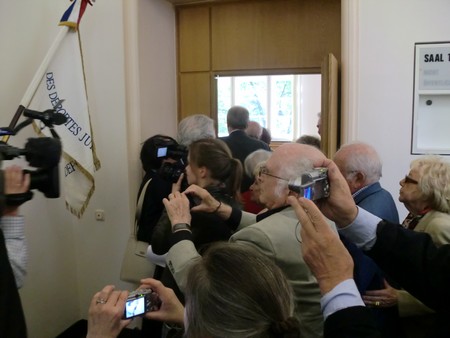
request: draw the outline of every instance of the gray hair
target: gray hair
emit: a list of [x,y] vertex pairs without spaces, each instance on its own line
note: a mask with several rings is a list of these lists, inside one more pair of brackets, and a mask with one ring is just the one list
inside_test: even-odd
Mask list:
[[424,156],[412,161],[410,166],[411,170],[418,170],[420,177],[418,181],[418,187],[422,193],[424,198],[430,203],[430,207],[434,210],[446,213],[450,213],[450,163],[446,162],[442,157],[429,155],[431,156]]
[[249,121],[247,126],[246,131],[247,135],[251,137],[256,139],[260,139],[261,136],[263,131],[263,127],[256,121]]
[[255,170],[258,165],[262,162],[265,162],[271,156],[272,152],[264,149],[259,149],[249,154],[246,158],[244,162],[244,166],[245,172],[249,177],[254,177]]
[[249,120],[249,112],[245,107],[239,106],[233,106],[228,110],[227,115],[227,124],[229,128],[234,129],[238,129],[243,130],[247,128]]
[[273,261],[251,246],[241,243],[217,242],[210,247],[199,261],[189,270],[186,288],[186,306],[185,315],[186,319],[185,336],[190,337],[242,338],[283,336],[288,333],[299,332],[298,323],[292,316],[294,308],[292,290],[282,271]]
[[342,146],[336,153],[334,156],[335,159],[340,156],[344,157],[343,163],[345,168],[343,168],[345,172],[343,173],[347,178],[355,172],[362,172],[366,177],[366,183],[371,184],[379,181],[382,175],[382,163],[380,157],[374,148],[368,144],[360,142],[354,142]]
[[296,142],[297,143],[301,144],[305,144],[313,146],[319,149],[321,149],[321,143],[320,138],[310,135],[303,135],[297,139]]
[[177,141],[182,145],[189,146],[191,143],[200,139],[209,138],[216,138],[216,134],[214,124],[214,120],[205,115],[201,114],[195,114],[187,117],[181,120],[178,125],[177,137]]

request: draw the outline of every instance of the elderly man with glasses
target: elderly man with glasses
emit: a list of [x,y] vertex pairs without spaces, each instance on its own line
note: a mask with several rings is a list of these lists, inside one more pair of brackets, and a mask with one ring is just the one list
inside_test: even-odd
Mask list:
[[287,199],[289,195],[297,195],[288,189],[288,180],[297,178],[307,171],[313,169],[312,163],[325,159],[324,154],[314,147],[301,144],[293,143],[283,145],[277,148],[261,170],[258,178],[261,190],[260,201],[269,209],[265,213],[256,215],[238,210],[217,201],[205,190],[191,184],[184,193],[175,192],[164,201],[172,226],[172,246],[167,257],[167,264],[181,289],[184,288],[186,273],[193,262],[201,258],[191,240],[189,204],[185,194],[195,195],[201,199],[201,203],[192,208],[191,212],[215,212],[227,221],[229,225],[235,232],[229,241],[245,243],[256,248],[269,257],[283,270],[294,291],[295,315],[300,325],[302,337],[323,337],[323,318],[320,305],[320,291],[316,280],[305,263],[299,249],[301,242],[298,234],[301,226],[292,207],[288,206]]

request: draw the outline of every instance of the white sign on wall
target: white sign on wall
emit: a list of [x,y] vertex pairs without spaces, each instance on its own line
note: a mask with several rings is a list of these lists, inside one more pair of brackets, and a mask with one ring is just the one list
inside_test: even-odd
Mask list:
[[433,43],[415,43],[415,50],[414,93],[413,116],[413,124],[411,154],[433,154],[450,155],[450,42],[435,42]]

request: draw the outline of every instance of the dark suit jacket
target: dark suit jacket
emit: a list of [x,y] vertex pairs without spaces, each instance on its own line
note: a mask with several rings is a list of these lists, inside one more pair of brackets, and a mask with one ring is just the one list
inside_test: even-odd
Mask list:
[[[233,157],[239,159],[243,165],[246,158],[249,154],[257,150],[262,149],[270,151],[270,147],[265,143],[261,141],[254,138],[248,136],[244,130],[236,130],[231,132],[229,136],[219,138],[227,144],[231,151]],[[244,174],[243,180],[241,184],[241,191],[247,191],[252,183],[252,179]]]
[[151,240],[154,228],[165,209],[162,200],[170,194],[172,187],[172,183],[164,180],[160,176],[156,171],[151,171],[146,174],[139,189],[138,198],[144,186],[149,179],[152,179],[147,188],[144,198],[138,223],[137,239],[151,244]]
[[437,315],[436,331],[428,336],[432,337],[450,337],[450,308],[449,304],[450,296],[450,243],[437,248],[428,234],[407,230],[400,226],[383,221],[377,227],[377,241],[369,253],[382,270],[394,279],[406,290],[426,305],[436,311]]
[[399,217],[397,209],[394,201],[391,194],[386,190],[382,188],[379,182],[376,182],[365,189],[359,193],[354,197],[355,203],[362,208],[379,217],[385,220],[395,223],[399,223]]
[[379,338],[382,336],[377,329],[372,314],[368,308],[361,306],[355,306],[340,310],[334,313],[327,318],[324,324],[324,338]]
[[0,337],[17,338],[27,338],[27,332],[24,315],[20,299],[12,269],[9,261],[3,233],[0,229]]

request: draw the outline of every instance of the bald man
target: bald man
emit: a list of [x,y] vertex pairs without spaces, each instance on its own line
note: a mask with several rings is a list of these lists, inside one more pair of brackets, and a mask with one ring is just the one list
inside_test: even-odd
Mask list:
[[333,159],[349,185],[352,195],[356,204],[362,208],[381,218],[394,223],[399,223],[399,215],[395,203],[391,194],[386,190],[382,188],[379,182],[382,175],[382,165],[380,157],[374,148],[366,143],[356,142],[342,146],[336,153]]

